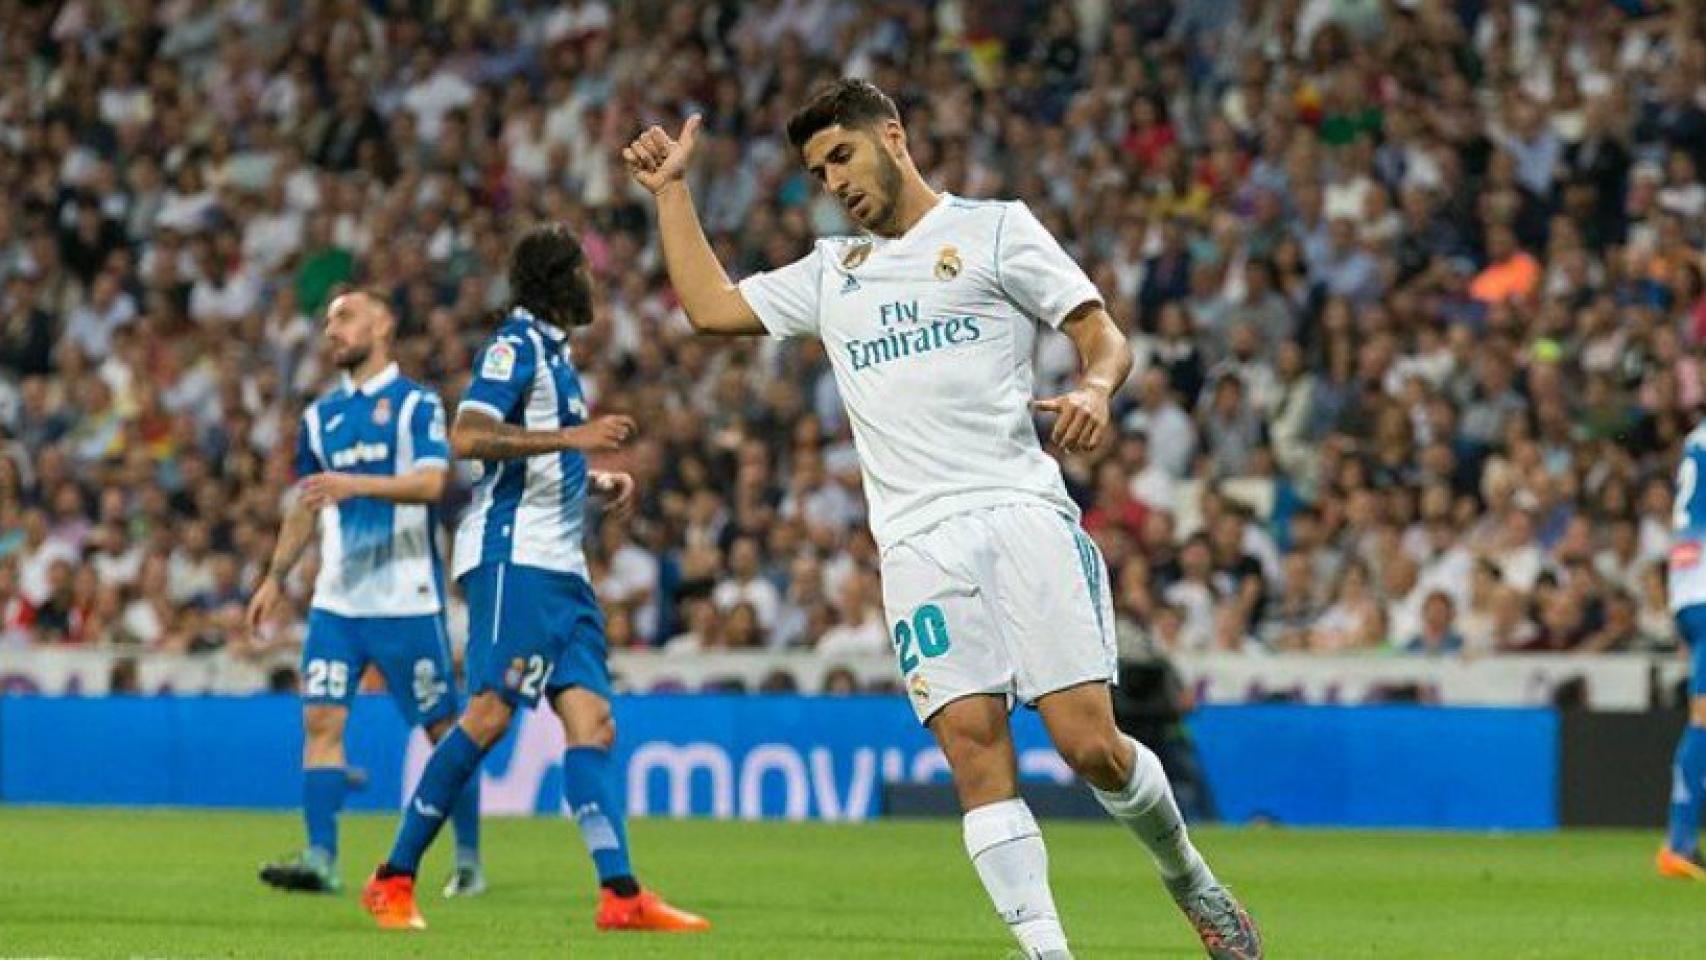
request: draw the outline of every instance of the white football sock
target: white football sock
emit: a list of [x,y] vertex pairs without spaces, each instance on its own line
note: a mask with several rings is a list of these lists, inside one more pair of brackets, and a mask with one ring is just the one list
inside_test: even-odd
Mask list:
[[1124,737],[1136,752],[1132,775],[1124,789],[1118,792],[1093,791],[1102,806],[1137,837],[1150,852],[1164,881],[1176,894],[1201,891],[1217,882],[1191,841],[1159,759],[1152,751],[1129,737]]
[[1038,826],[1024,801],[1017,798],[978,807],[964,814],[964,840],[969,857],[999,915],[1015,935],[1027,956],[1068,956],[1066,942],[1049,886],[1047,851]]

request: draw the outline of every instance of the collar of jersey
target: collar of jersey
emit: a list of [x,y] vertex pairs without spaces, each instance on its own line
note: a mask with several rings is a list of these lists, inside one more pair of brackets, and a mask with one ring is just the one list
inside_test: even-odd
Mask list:
[[907,231],[896,237],[885,237],[872,234],[864,235],[876,243],[876,250],[892,250],[907,243],[920,233],[923,227],[941,210],[945,208],[954,196],[944,191],[937,194],[938,199],[936,203],[922,214]]
[[387,365],[380,371],[358,386],[347,372],[343,374],[343,388],[348,393],[354,393],[359,392],[370,397],[376,394],[395,380],[399,374],[398,364],[393,361]]
[[516,306],[511,309],[510,318],[533,324],[555,341],[562,341],[566,339],[567,335],[566,331],[555,325],[538,317],[524,307]]

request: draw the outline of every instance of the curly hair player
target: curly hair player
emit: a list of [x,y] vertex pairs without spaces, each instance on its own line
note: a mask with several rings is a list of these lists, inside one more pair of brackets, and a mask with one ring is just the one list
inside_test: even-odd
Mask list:
[[383,928],[424,928],[412,889],[420,858],[443,825],[445,811],[466,782],[477,775],[482,756],[504,735],[517,708],[546,698],[561,721],[565,736],[564,793],[598,873],[602,891],[596,924],[603,930],[703,931],[710,928],[704,919],[673,907],[639,885],[630,866],[625,824],[610,796],[609,751],[614,739],[604,623],[581,547],[583,503],[589,486],[612,495],[618,515],[630,508],[634,481],[625,474],[589,473],[584,453],[616,448],[632,434],[635,424],[625,415],[591,418],[570,356],[567,333],[592,321],[591,289],[582,248],[567,226],[549,225],[528,231],[512,251],[509,267],[512,307],[482,351],[450,432],[451,449],[459,458],[480,460],[483,470],[472,504],[461,518],[454,546],[454,572],[468,600],[470,631],[467,658],[469,702],[459,722],[436,747],[403,816],[393,849],[365,886],[363,904]]

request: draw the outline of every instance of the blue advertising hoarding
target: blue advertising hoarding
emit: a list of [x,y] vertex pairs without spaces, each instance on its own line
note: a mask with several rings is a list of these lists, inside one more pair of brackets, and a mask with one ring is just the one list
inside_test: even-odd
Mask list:
[[[1193,739],[1220,814],[1231,822],[1265,819],[1300,825],[1536,829],[1557,824],[1558,738],[1556,715],[1549,711],[1405,707],[1236,706],[1204,708],[1192,718]],[[636,815],[861,820],[880,814],[881,784],[947,782],[946,764],[903,700],[895,697],[648,695],[617,698],[619,795]],[[299,703],[284,696],[99,698],[0,697],[0,801],[73,804],[295,807],[300,794]],[[483,802],[487,813],[525,814],[561,811],[561,733],[550,713],[533,712],[486,758]],[[348,799],[353,809],[397,808],[429,753],[424,738],[407,732],[384,697],[362,697],[349,724],[349,760],[369,773],[369,786]],[[1032,780],[1072,782],[1033,712],[1014,714],[1021,773]]]

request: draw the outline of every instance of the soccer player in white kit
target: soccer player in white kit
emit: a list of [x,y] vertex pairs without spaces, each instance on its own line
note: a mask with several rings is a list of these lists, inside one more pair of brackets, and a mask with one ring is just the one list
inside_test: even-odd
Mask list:
[[[1157,756],[1115,728],[1109,692],[1115,661],[1107,571],[1099,552],[1080,527],[1056,462],[1041,450],[1032,420],[1032,408],[1056,415],[1050,441],[1063,451],[1093,450],[1108,436],[1108,400],[1130,371],[1130,353],[1094,286],[1022,202],[972,201],[934,192],[909,157],[906,132],[892,101],[867,81],[841,80],[820,90],[788,123],[788,137],[806,169],[840,201],[865,235],[821,239],[803,260],[732,285],[700,227],[684,175],[696,143],[700,118],[689,118],[677,141],[654,125],[623,151],[630,172],[655,198],[666,266],[689,319],[700,333],[822,339],[853,426],[874,535],[881,550],[885,609],[910,700],[948,759],[963,809],[966,850],[993,903],[1029,958],[1071,957],[1047,880],[1047,854],[1038,826],[1016,788],[1016,766],[1007,713],[1014,699],[1036,707],[1065,762],[1093,786],[1099,802],[1148,847],[1170,892],[1213,957],[1244,960],[1261,956],[1259,933],[1191,844]],[[1033,403],[1032,354],[1042,324],[1070,337],[1083,367],[1077,390]]]

